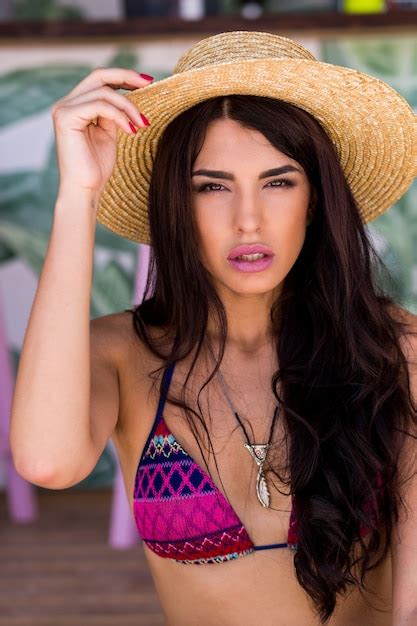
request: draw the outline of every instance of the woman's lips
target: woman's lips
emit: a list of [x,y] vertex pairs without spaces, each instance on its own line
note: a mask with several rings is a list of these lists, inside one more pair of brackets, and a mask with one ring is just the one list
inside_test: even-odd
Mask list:
[[242,244],[233,248],[229,253],[228,258],[230,260],[242,255],[246,255],[260,253],[270,256],[274,256],[274,252],[268,247],[262,244],[255,243],[253,244]]
[[269,255],[262,258],[252,261],[243,260],[235,258],[231,259],[229,257],[228,261],[233,268],[239,271],[244,272],[260,272],[265,270],[269,268],[272,264],[276,255]]

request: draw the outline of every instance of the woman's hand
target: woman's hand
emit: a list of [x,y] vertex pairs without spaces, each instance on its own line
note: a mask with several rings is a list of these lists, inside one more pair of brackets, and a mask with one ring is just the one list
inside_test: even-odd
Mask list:
[[[60,193],[65,190],[72,191],[88,190],[101,194],[112,172],[116,158],[117,133],[118,127],[130,134],[135,134],[128,123],[132,121],[135,127],[147,127],[146,118],[141,116],[135,105],[122,94],[116,92],[117,88],[136,89],[150,84],[150,80],[144,78],[134,70],[119,68],[96,68],[73,88],[67,95],[55,102],[51,110],[56,138],[57,154],[60,179]],[[97,119],[97,126],[92,122]]]

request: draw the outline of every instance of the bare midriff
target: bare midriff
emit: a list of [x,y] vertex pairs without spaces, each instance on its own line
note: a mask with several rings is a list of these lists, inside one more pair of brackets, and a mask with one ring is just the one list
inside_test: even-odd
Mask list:
[[[204,566],[184,565],[158,557],[144,545],[144,550],[166,618],[165,626],[218,626],[241,626],[261,624],[265,626],[318,626],[320,622],[315,614],[311,599],[297,581],[294,566],[294,552],[288,549],[282,549],[258,552],[229,562]],[[380,567],[367,574],[367,585],[378,595],[373,595],[369,592],[361,596],[357,589],[351,589],[345,597],[338,599],[335,611],[327,626],[391,626],[391,564],[389,556]]]

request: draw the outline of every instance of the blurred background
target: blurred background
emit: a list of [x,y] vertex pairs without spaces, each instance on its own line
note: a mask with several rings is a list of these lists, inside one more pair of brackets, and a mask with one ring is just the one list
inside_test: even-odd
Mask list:
[[[121,484],[117,460],[111,440],[91,475],[76,487],[58,492],[27,484],[14,473],[8,445],[8,425],[11,395],[22,342],[51,228],[58,183],[51,106],[95,67],[120,66],[151,74],[157,81],[169,75],[180,55],[201,38],[227,30],[263,30],[295,38],[321,60],[361,70],[386,81],[401,93],[417,112],[417,1],[387,0],[177,0],[0,0],[0,429],[0,625],[71,625],[93,624],[121,626],[163,624],[161,612]],[[417,314],[417,182],[393,208],[367,226],[392,276],[379,278],[401,305]],[[91,311],[91,318],[119,311],[140,300],[148,247],[134,244],[97,224]]]

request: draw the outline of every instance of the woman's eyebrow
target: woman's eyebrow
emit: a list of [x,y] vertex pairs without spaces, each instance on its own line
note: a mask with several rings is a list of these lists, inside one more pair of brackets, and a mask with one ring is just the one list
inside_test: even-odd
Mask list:
[[[233,174],[228,172],[222,171],[204,169],[200,169],[192,172],[192,176],[204,175],[210,177],[214,178],[218,178],[228,180],[236,180]],[[280,167],[267,170],[261,173],[258,178],[259,180],[267,177],[286,173],[291,172],[301,172],[301,170],[293,165],[288,164]]]

